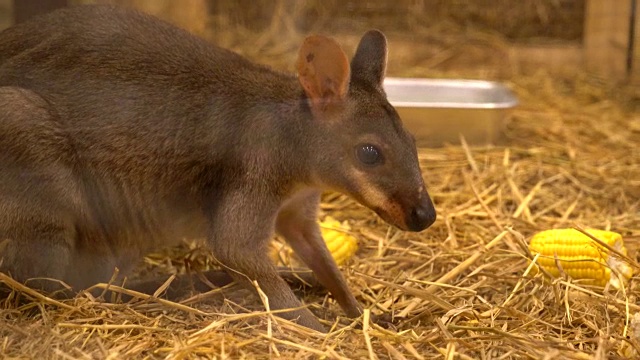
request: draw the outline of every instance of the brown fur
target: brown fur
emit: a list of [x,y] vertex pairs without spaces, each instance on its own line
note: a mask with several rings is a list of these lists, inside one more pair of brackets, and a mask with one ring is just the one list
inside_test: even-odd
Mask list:
[[[419,170],[414,142],[387,101],[381,86],[386,64],[386,41],[381,33],[373,31],[366,33],[350,66],[338,44],[329,38],[318,36],[301,47],[300,57],[315,59],[298,66],[301,78],[272,71],[150,16],[110,6],[81,6],[63,9],[0,32],[0,239],[5,240],[0,269],[21,281],[42,276],[63,280],[77,291],[108,280],[117,266],[124,275],[147,252],[174,244],[182,238],[204,238],[217,259],[231,270],[232,278],[250,287],[249,280],[257,280],[275,310],[302,306],[266,256],[266,248],[275,230],[282,234],[350,317],[358,316],[362,311],[323,242],[316,221],[321,190],[330,189],[345,192],[401,228],[422,231],[436,219]],[[353,148],[363,142],[377,144],[384,156],[384,162],[374,167],[359,163]],[[283,316],[315,329],[325,329],[307,309],[287,312]],[[55,290],[49,281],[31,282],[46,290]]]

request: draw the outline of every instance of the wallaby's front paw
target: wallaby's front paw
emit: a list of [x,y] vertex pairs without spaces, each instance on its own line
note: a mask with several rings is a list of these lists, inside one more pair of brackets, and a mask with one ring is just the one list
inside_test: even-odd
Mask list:
[[376,324],[386,329],[393,329],[393,330],[397,329],[396,324],[392,315],[388,313],[381,313],[383,314],[375,315],[371,314],[371,321]]
[[[397,323],[394,323],[391,314],[385,313],[378,315],[370,314],[370,322],[382,327],[386,329],[393,329],[393,330],[397,329]],[[351,318],[341,318],[340,324],[341,323],[346,326],[353,323],[353,321],[357,320],[357,324],[354,325],[356,329],[363,329],[363,317],[361,317],[357,319]]]
[[307,309],[303,309],[301,310],[293,311],[289,313],[284,313],[281,315],[285,318],[289,318],[298,324],[313,330],[323,333],[327,333],[327,328],[320,322],[318,318],[314,315]]

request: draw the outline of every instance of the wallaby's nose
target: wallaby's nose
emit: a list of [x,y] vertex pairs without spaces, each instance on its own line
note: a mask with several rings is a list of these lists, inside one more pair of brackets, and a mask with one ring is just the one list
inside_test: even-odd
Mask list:
[[409,214],[406,222],[409,230],[416,232],[422,231],[430,226],[435,222],[436,218],[436,212],[432,202],[428,195],[424,194],[418,204],[413,208]]

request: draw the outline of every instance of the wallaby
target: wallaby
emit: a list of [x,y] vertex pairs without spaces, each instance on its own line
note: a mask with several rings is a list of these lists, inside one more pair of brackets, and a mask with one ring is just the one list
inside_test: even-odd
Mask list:
[[[61,279],[77,292],[99,282],[108,282],[117,266],[123,276],[148,252],[178,243],[184,238],[203,238],[217,260],[226,267],[233,280],[252,288],[251,281],[257,281],[273,309],[294,309],[280,314],[314,330],[326,331],[318,319],[301,303],[267,257],[267,245],[275,232],[281,234],[350,317],[357,317],[363,312],[327,249],[316,223],[321,191],[341,191],[378,213],[385,221],[403,230],[424,231],[437,218],[419,167],[415,142],[386,98],[383,87],[387,56],[387,38],[375,29],[364,34],[350,63],[337,41],[321,35],[308,36],[302,43],[296,64],[297,76],[281,73],[253,63],[239,55],[213,45],[167,23],[143,13],[105,5],[85,5],[61,9],[17,25],[0,33],[0,243],[0,270],[19,281],[37,278]],[[44,280],[28,283],[45,291],[52,291],[52,283]]]

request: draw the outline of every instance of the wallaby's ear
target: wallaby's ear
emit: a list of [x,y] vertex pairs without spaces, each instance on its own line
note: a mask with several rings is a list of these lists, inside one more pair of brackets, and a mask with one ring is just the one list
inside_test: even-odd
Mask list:
[[387,62],[387,41],[385,35],[381,32],[377,30],[370,30],[364,34],[360,41],[355,55],[351,63],[352,76],[377,87],[381,89],[385,77]]
[[298,57],[296,65],[300,83],[311,102],[312,110],[321,112],[325,111],[327,107],[344,99],[347,93],[350,79],[350,69],[348,59],[338,43],[334,40],[324,36],[314,35],[306,38],[299,51]]

